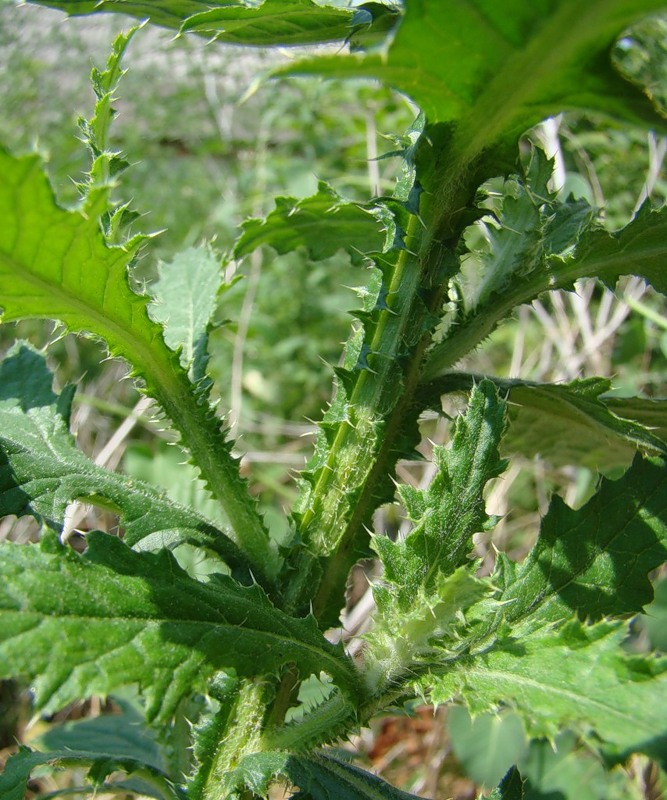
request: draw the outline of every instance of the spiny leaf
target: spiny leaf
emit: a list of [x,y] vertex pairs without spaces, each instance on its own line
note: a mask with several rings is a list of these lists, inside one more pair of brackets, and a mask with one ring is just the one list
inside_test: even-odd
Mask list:
[[149,307],[149,315],[163,326],[165,343],[174,351],[178,351],[181,365],[189,374],[190,378],[195,385],[200,386],[206,377],[208,330],[216,308],[218,295],[223,285],[223,274],[220,262],[209,246],[190,248],[177,254],[170,263],[160,262],[158,266],[158,278],[149,288],[154,301]]
[[480,0],[407,0],[404,18],[386,53],[362,57],[336,56],[313,58],[282,69],[281,74],[318,74],[330,77],[376,78],[408,94],[422,108],[430,122],[456,123],[447,157],[459,166],[496,147],[510,154],[520,134],[545,118],[568,109],[597,110],[626,120],[657,126],[664,124],[645,96],[612,68],[610,52],[613,44],[624,29],[648,14],[664,8],[664,0],[592,0],[583,10],[578,0],[561,0],[544,5],[515,0],[496,7]]
[[411,607],[415,595],[421,588],[428,594],[438,574],[450,575],[455,568],[465,563],[472,546],[473,535],[486,529],[493,523],[486,514],[483,493],[486,483],[503,471],[505,464],[499,457],[498,448],[505,424],[505,404],[500,400],[491,381],[483,381],[471,391],[468,410],[454,424],[451,448],[435,447],[434,456],[437,472],[428,490],[422,491],[400,486],[399,492],[414,527],[405,540],[393,543],[385,537],[374,537],[373,544],[384,564],[384,582],[391,586],[400,607],[405,610]]
[[526,629],[569,618],[574,611],[581,617],[595,620],[607,615],[627,615],[640,612],[653,598],[653,590],[647,574],[667,561],[667,463],[661,459],[643,459],[638,456],[629,470],[617,482],[603,479],[599,490],[589,502],[578,510],[572,510],[558,497],[553,498],[536,543],[524,562],[519,566],[504,558],[499,559],[498,573],[492,579],[501,588],[502,616],[510,623]]
[[[537,454],[557,465],[580,464],[595,470],[606,470],[619,465],[628,467],[638,448],[650,454],[667,452],[667,435],[657,435],[643,425],[658,426],[667,424],[667,402],[637,398],[603,397],[612,387],[611,380],[603,378],[589,378],[561,384],[549,384],[489,377],[508,400],[509,427],[503,438],[502,449],[505,454],[518,453],[531,457]],[[423,387],[420,402],[440,410],[440,395],[454,391],[467,391],[483,378],[479,374],[451,373]]]
[[72,391],[68,388],[59,397],[51,390],[52,376],[46,366],[44,357],[22,341],[14,345],[0,365],[0,515],[30,515],[56,532],[61,532],[67,505],[74,500],[86,500],[112,509],[119,514],[127,545],[142,549],[173,548],[185,542],[196,543],[217,553],[230,565],[236,576],[248,582],[253,574],[261,580],[263,573],[251,569],[246,557],[227,535],[192,511],[170,501],[152,486],[125,478],[96,466],[77,448],[68,429]]
[[667,754],[667,725],[663,711],[665,692],[667,688],[667,659],[626,655],[621,646],[628,632],[624,624],[602,622],[592,626],[573,622],[559,628],[546,627],[530,636],[500,640],[478,655],[460,658],[437,677],[428,678],[423,682],[432,684],[431,699],[440,704],[460,696],[474,714],[509,706],[523,717],[528,736],[553,738],[562,728],[571,728],[587,738],[589,746],[600,749],[620,760],[634,752],[642,752],[664,762]]
[[122,13],[141,19],[148,19],[155,24],[179,30],[196,32],[219,41],[240,45],[265,47],[303,45],[345,41],[350,38],[362,45],[369,37],[380,35],[394,22],[385,15],[345,8],[335,8],[323,6],[310,0],[266,0],[258,5],[235,0],[231,3],[202,0],[90,0],[38,0],[39,4],[58,9],[75,16],[103,12]]
[[306,248],[309,258],[319,260],[331,257],[341,248],[346,248],[355,263],[361,263],[366,253],[382,250],[385,239],[381,221],[377,215],[357,204],[346,202],[325,183],[320,182],[317,194],[300,200],[288,197],[279,197],[275,199],[276,207],[264,220],[251,219],[243,223],[243,233],[235,245],[234,254],[237,258],[248,254],[261,245],[269,245],[282,255],[301,246]]
[[0,590],[0,663],[3,677],[22,676],[33,680],[36,707],[50,713],[74,700],[93,694],[105,694],[120,686],[139,683],[147,699],[147,717],[167,721],[183,696],[203,687],[205,680],[218,670],[232,668],[247,677],[272,673],[288,662],[295,662],[304,674],[326,670],[338,684],[354,695],[359,688],[353,663],[318,632],[313,620],[292,618],[274,608],[259,587],[242,588],[231,579],[217,576],[205,585],[186,576],[169,553],[137,553],[116,538],[95,531],[87,536],[88,549],[82,557],[47,537],[41,546],[4,543],[0,549],[3,580]]
[[63,750],[43,753],[21,746],[18,752],[9,758],[0,777],[0,794],[4,800],[24,800],[31,773],[38,767],[47,766],[87,769],[92,784],[91,789],[94,795],[96,786],[101,785],[105,778],[117,771],[122,771],[130,775],[135,775],[147,784],[145,791],[150,792],[151,797],[166,800],[186,800],[185,795],[161,771],[134,758],[124,756],[120,757],[108,754],[102,755],[84,750]]
[[0,188],[0,303],[5,321],[29,318],[58,319],[71,331],[88,331],[105,340],[112,354],[127,359],[146,384],[146,391],[157,400],[178,429],[214,494],[222,501],[236,536],[243,536],[243,546],[257,564],[265,564],[267,573],[277,570],[277,558],[270,548],[267,533],[230,452],[231,446],[207,402],[194,393],[189,378],[178,362],[178,356],[164,343],[161,327],[150,320],[147,312],[148,298],[133,293],[128,282],[128,268],[134,254],[131,247],[109,247],[96,219],[75,210],[69,211],[58,206],[37,156],[14,158],[0,150],[0,172],[4,176]]

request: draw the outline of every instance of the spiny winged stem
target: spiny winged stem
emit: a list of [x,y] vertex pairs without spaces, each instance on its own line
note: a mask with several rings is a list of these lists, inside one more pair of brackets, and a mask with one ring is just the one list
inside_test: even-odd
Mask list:
[[[373,312],[359,316],[365,324],[364,343],[352,350],[355,360],[339,373],[337,395],[322,424],[328,448],[319,450],[311,463],[307,486],[297,509],[300,538],[307,544],[307,552],[297,556],[286,593],[295,608],[303,609],[308,601],[323,627],[337,624],[339,607],[331,604],[342,596],[349,570],[356,560],[369,555],[365,529],[378,505],[391,499],[394,490],[390,478],[398,458],[409,455],[418,441],[416,425],[421,408],[415,403],[425,353],[431,344],[432,332],[437,322],[448,280],[458,268],[454,249],[465,224],[462,212],[472,200],[475,188],[472,180],[463,185],[456,175],[457,190],[449,193],[451,202],[442,205],[424,222],[414,206],[405,227],[404,245],[396,255],[393,251],[376,260],[385,278]],[[447,230],[447,240],[434,239],[434,232]],[[318,589],[313,593],[314,580]]]

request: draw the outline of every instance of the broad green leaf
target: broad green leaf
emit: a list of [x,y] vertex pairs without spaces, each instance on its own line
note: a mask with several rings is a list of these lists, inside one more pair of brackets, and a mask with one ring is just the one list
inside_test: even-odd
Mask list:
[[385,240],[385,234],[377,214],[363,208],[359,205],[342,200],[326,183],[320,182],[317,194],[301,200],[288,197],[276,198],[276,208],[264,220],[252,219],[243,223],[243,233],[235,245],[234,256],[240,257],[248,254],[262,245],[269,245],[282,255],[302,246],[306,248],[309,258],[316,260],[330,258],[342,247],[349,252],[354,262],[360,263],[365,253],[382,251]]
[[21,746],[18,752],[9,758],[0,777],[0,796],[5,800],[24,800],[31,773],[38,767],[48,766],[88,770],[88,777],[92,784],[91,791],[95,794],[95,785],[101,784],[103,780],[114,772],[122,771],[140,778],[146,785],[144,791],[149,792],[151,797],[166,800],[186,800],[185,795],[162,773],[154,767],[144,764],[138,759],[125,756],[102,755],[84,750],[64,750],[44,753]]
[[[493,382],[508,401],[508,416],[510,424],[503,438],[501,449],[505,454],[518,453],[531,457],[538,454],[556,465],[576,464],[603,471],[618,466],[628,467],[638,449],[651,454],[667,452],[667,438],[655,434],[645,426],[656,427],[663,421],[667,424],[667,402],[637,398],[609,398],[602,396],[612,388],[611,380],[604,378],[589,378],[561,384],[549,384],[491,377]],[[440,409],[440,395],[452,391],[469,391],[483,376],[461,373],[450,373],[422,390],[423,402]]]
[[421,590],[429,594],[439,573],[447,575],[466,562],[472,547],[472,536],[495,524],[486,514],[483,493],[486,483],[504,470],[505,464],[500,458],[498,448],[505,425],[505,404],[499,399],[494,385],[489,381],[483,381],[472,389],[468,409],[453,425],[452,442],[449,448],[435,447],[433,459],[438,471],[427,490],[418,490],[408,486],[399,486],[399,493],[414,528],[403,541],[393,542],[386,537],[375,536],[372,542],[384,565],[383,582],[395,592],[399,607],[405,611],[412,607],[416,593]]
[[516,0],[499,5],[482,0],[406,0],[404,18],[386,53],[361,57],[339,55],[309,59],[284,68],[281,74],[318,74],[330,77],[365,77],[378,79],[406,93],[422,108],[430,122],[455,122],[446,156],[456,170],[474,161],[480,154],[500,147],[512,157],[518,136],[543,119],[566,110],[595,110],[630,121],[659,126],[663,123],[642,94],[612,68],[610,52],[615,41],[627,27],[644,16],[665,8],[664,0],[590,0],[583,9],[578,0],[545,0],[533,3]]
[[[232,568],[237,576],[248,581],[252,573],[246,557],[228,536],[194,512],[169,500],[153,486],[126,478],[96,466],[77,448],[68,428],[73,386],[58,396],[50,389],[53,377],[47,368],[43,356],[24,343],[18,342],[0,364],[0,515],[30,515],[56,532],[61,532],[67,505],[74,500],[88,501],[119,513],[126,544],[139,549],[173,548],[185,542],[196,543],[219,554]],[[261,579],[262,572],[254,573]]]
[[268,0],[253,4],[237,0],[230,2],[218,2],[203,0],[72,0],[39,0],[39,4],[64,11],[71,15],[78,15],[105,12],[123,13],[140,19],[149,19],[155,24],[179,30],[196,32],[219,41],[240,45],[261,46],[291,46],[345,41],[356,34],[368,36],[377,15],[379,32],[387,28],[387,16],[372,13],[372,8],[367,11],[323,6],[310,0]]
[[498,784],[511,766],[517,764],[526,751],[528,746],[521,719],[513,713],[481,714],[471,718],[466,709],[460,706],[453,706],[447,710],[446,724],[453,752],[467,775],[478,784],[489,787]]
[[95,531],[87,536],[87,550],[83,556],[61,546],[48,536],[41,546],[5,543],[0,549],[0,564],[3,580],[0,590],[0,663],[3,677],[22,676],[32,680],[36,707],[49,713],[83,696],[111,693],[116,687],[138,683],[147,700],[147,718],[167,721],[181,698],[199,688],[218,670],[234,668],[240,675],[255,676],[274,672],[293,661],[305,675],[326,670],[338,685],[355,694],[358,685],[354,667],[340,649],[326,642],[312,619],[295,619],[274,608],[259,587],[243,588],[229,578],[217,577],[204,585],[186,576],[169,552],[137,553],[116,538]]
[[648,635],[651,647],[655,648],[663,653],[667,653],[667,581],[664,577],[655,585],[655,597],[652,603],[646,607],[643,619]]
[[460,658],[439,677],[425,680],[432,683],[431,699],[438,704],[459,697],[465,701],[473,714],[508,706],[522,716],[528,736],[554,738],[562,729],[569,728],[587,737],[588,743],[621,760],[632,752],[641,752],[664,761],[667,751],[667,721],[664,715],[664,700],[667,689],[667,659],[625,655],[621,645],[628,633],[624,624],[603,622],[593,626],[572,622],[558,629],[547,627],[526,637],[500,640],[479,655]]
[[377,776],[334,757],[325,752],[314,752],[307,754],[291,754],[287,752],[265,752],[246,757],[230,777],[233,785],[243,784],[256,793],[264,793],[273,778],[283,774],[301,790],[293,797],[305,800],[398,800],[416,800],[416,796],[398,789]]
[[135,294],[129,286],[128,268],[133,256],[133,246],[109,248],[97,219],[78,210],[66,210],[58,206],[37,155],[16,158],[0,151],[0,264],[0,301],[4,321],[32,318],[61,320],[69,330],[89,332],[104,339],[112,354],[126,358],[146,384],[146,391],[157,400],[176,426],[213,492],[223,503],[239,544],[242,530],[243,546],[257,564],[264,565],[268,573],[277,569],[277,558],[269,547],[268,536],[230,451],[231,447],[206,399],[197,396],[175,353],[164,343],[161,326],[150,320],[147,312],[148,298]]
[[176,255],[171,262],[161,262],[158,266],[158,279],[151,285],[150,292],[154,299],[149,308],[149,316],[163,326],[165,343],[174,351],[178,351],[181,365],[188,372],[193,383],[197,385],[206,379],[208,332],[216,307],[218,295],[223,285],[223,274],[220,262],[209,247],[204,246],[197,248],[190,248]]
[[553,498],[536,543],[524,562],[518,565],[501,556],[493,581],[501,590],[502,616],[510,623],[529,628],[569,618],[574,611],[582,618],[595,620],[607,615],[628,615],[640,612],[653,599],[653,589],[647,574],[667,561],[667,469],[664,460],[637,458],[631,468],[617,482],[603,479],[599,491],[580,509],[572,510],[558,497]]

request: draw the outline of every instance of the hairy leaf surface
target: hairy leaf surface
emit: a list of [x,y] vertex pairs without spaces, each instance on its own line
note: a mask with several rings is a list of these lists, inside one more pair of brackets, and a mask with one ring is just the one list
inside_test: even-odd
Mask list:
[[0,364],[0,515],[32,515],[40,522],[57,532],[61,531],[67,505],[74,500],[88,501],[111,509],[119,514],[126,544],[141,549],[173,548],[185,542],[195,543],[213,550],[225,559],[238,576],[250,580],[251,571],[246,557],[227,535],[192,511],[172,502],[152,486],[138,481],[132,481],[96,466],[77,447],[68,429],[73,386],[58,396],[51,389],[52,378],[43,356],[24,343],[18,342]]
[[[621,645],[628,633],[624,624],[602,622],[592,626],[572,622],[558,629],[547,627],[529,637],[501,640],[479,655],[462,658],[440,677],[432,679],[431,699],[439,704],[460,696],[473,712],[492,711],[504,705],[514,709],[523,717],[528,736],[553,738],[562,728],[571,728],[588,738],[589,743],[619,758],[638,750],[663,761],[667,750],[667,725],[663,712],[665,692],[667,688],[667,659],[624,655]],[[595,745],[595,737],[599,737],[601,744]]]
[[217,577],[205,585],[186,576],[169,553],[137,553],[116,538],[95,531],[87,536],[88,548],[83,557],[47,538],[41,546],[4,544],[0,549],[3,582],[0,588],[0,661],[3,677],[24,676],[33,680],[36,706],[48,713],[89,694],[107,694],[117,687],[138,682],[147,699],[147,716],[165,722],[173,713],[178,701],[218,670],[233,668],[241,674],[252,676],[275,672],[288,662],[295,662],[304,673],[325,671],[349,691],[356,691],[355,669],[345,655],[321,636],[312,620],[291,618],[273,607],[259,587],[242,588],[230,578]]

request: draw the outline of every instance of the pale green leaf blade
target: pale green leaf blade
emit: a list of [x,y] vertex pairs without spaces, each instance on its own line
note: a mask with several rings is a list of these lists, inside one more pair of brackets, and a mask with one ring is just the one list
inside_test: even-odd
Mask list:
[[630,24],[665,7],[663,0],[593,0],[583,9],[576,0],[531,3],[515,0],[500,6],[480,0],[407,0],[404,18],[385,54],[362,57],[336,56],[313,58],[284,68],[281,74],[318,74],[330,77],[365,77],[378,79],[406,93],[422,108],[430,122],[457,122],[448,156],[455,162],[469,163],[481,153],[513,146],[522,132],[544,119],[565,110],[595,110],[630,121],[657,126],[665,125],[643,94],[616,73],[611,64],[611,50],[615,41]]
[[141,549],[173,548],[186,541],[214,551],[228,563],[237,577],[250,581],[252,573],[261,581],[263,573],[251,570],[245,555],[226,534],[194,512],[169,500],[152,486],[125,478],[96,466],[77,448],[68,428],[72,393],[69,389],[57,396],[51,387],[53,377],[47,368],[44,357],[24,343],[18,341],[0,364],[0,515],[33,515],[41,524],[61,533],[67,505],[75,500],[88,501],[113,510],[119,514],[126,544]]
[[510,623],[528,628],[569,618],[575,611],[581,618],[596,619],[610,615],[628,615],[640,612],[653,598],[653,589],[647,574],[667,561],[667,469],[664,460],[637,458],[631,468],[618,481],[602,480],[599,491],[579,510],[571,510],[559,497],[554,497],[543,521],[537,542],[523,563],[518,566],[505,558],[499,560],[499,570],[493,581],[501,588],[502,616]]
[[218,670],[234,668],[239,674],[253,676],[275,672],[291,661],[305,674],[327,671],[338,684],[354,695],[358,688],[355,668],[339,647],[327,643],[312,619],[295,619],[274,608],[259,587],[242,588],[230,578],[216,577],[204,585],[186,576],[169,552],[137,553],[116,538],[95,531],[88,534],[86,554],[80,555],[48,538],[39,546],[5,543],[0,549],[0,567],[4,578],[0,590],[0,662],[3,677],[22,676],[32,680],[36,707],[49,712],[90,694],[106,694],[123,685],[139,683],[147,701],[147,718],[165,721],[171,716],[181,698],[199,688]]
[[404,541],[393,542],[385,537],[374,536],[373,544],[384,564],[384,583],[398,587],[397,599],[401,608],[409,609],[417,592],[422,589],[428,594],[433,587],[438,573],[448,575],[465,563],[472,548],[472,536],[487,529],[491,523],[486,513],[483,493],[486,483],[500,474],[505,466],[499,455],[498,448],[505,426],[505,403],[500,400],[493,383],[484,380],[472,389],[467,412],[457,419],[453,427],[451,448],[436,448],[434,455],[437,473],[428,489],[423,491],[401,485],[399,492],[408,514],[415,526]]
[[357,204],[345,202],[326,183],[320,183],[317,194],[300,200],[288,197],[276,197],[276,207],[264,220],[252,219],[243,223],[243,233],[235,245],[234,254],[237,258],[248,254],[262,245],[268,245],[281,254],[290,252],[298,247],[305,247],[310,259],[321,260],[330,257],[344,247],[358,264],[365,253],[382,251],[386,235],[377,216]]
[[150,292],[154,299],[149,308],[149,315],[164,328],[164,338],[167,345],[174,351],[178,350],[181,366],[189,372],[192,382],[196,385],[205,379],[207,358],[207,333],[216,308],[217,298],[223,284],[223,274],[220,262],[209,246],[190,248],[177,254],[170,262],[161,262],[158,266],[158,279],[151,285]]
[[[85,750],[72,750],[64,749],[53,752],[40,752],[21,746],[18,752],[9,758],[0,777],[0,796],[5,800],[24,800],[31,773],[37,768],[45,765],[64,768],[85,769],[89,770],[89,778],[93,784],[100,784],[106,777],[117,771],[121,771],[139,778],[146,784],[145,789],[153,797],[165,800],[185,800],[184,794],[161,771],[134,758],[127,756],[117,757],[109,754],[103,755]],[[90,792],[95,793],[95,786],[93,785]]]
[[573,622],[559,629],[545,628],[526,638],[501,640],[481,654],[460,659],[440,677],[433,679],[432,699],[439,704],[460,696],[474,713],[508,706],[522,716],[528,736],[553,738],[563,728],[570,728],[586,738],[590,744],[621,760],[633,752],[641,752],[664,761],[667,751],[667,721],[664,715],[664,700],[667,689],[667,659],[626,655],[621,646],[627,634],[626,625],[604,622],[589,626]]
[[[667,401],[609,397],[603,395],[611,389],[611,380],[603,378],[590,378],[559,384],[549,384],[513,379],[489,378],[507,399],[509,425],[502,442],[502,451],[506,454],[518,453],[530,457],[538,454],[555,465],[582,465],[594,470],[606,470],[619,466],[628,467],[638,449],[649,454],[667,453],[667,434],[660,429],[662,424],[667,432]],[[441,393],[467,391],[483,378],[478,374],[450,373],[423,388],[421,397],[424,403],[439,409]]]
[[4,176],[0,188],[0,303],[5,321],[32,318],[58,319],[73,331],[88,331],[104,339],[112,354],[126,358],[146,383],[146,391],[155,397],[179,431],[213,493],[222,501],[239,545],[242,531],[243,547],[257,564],[265,565],[267,573],[277,571],[277,557],[270,547],[268,535],[231,452],[231,446],[206,399],[192,391],[192,385],[176,354],[164,342],[160,325],[150,320],[147,311],[149,300],[131,290],[127,270],[133,256],[131,249],[108,246],[97,219],[75,210],[68,211],[58,206],[37,155],[15,158],[0,150],[0,173]]

